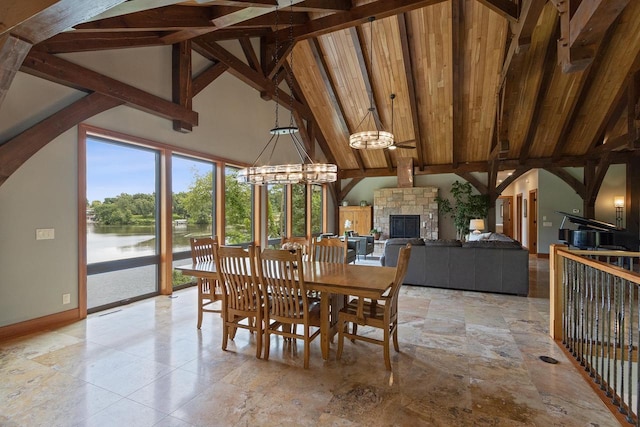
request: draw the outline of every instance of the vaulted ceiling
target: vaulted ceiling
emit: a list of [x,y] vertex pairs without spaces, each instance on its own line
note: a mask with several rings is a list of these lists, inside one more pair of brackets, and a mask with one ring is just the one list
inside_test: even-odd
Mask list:
[[[452,172],[473,179],[470,172],[489,172],[490,189],[499,170],[523,171],[542,166],[563,175],[560,166],[594,165],[594,174],[637,154],[640,110],[640,1],[631,0],[303,0],[281,0],[276,12],[277,0],[219,0],[215,1],[123,0],[25,0],[0,10],[5,25],[0,27],[0,103],[18,70],[86,91],[91,98],[78,101],[50,118],[57,126],[40,124],[8,141],[0,141],[0,184],[35,151],[66,129],[101,111],[123,103],[172,120],[175,130],[187,132],[197,125],[198,111],[192,111],[192,98],[223,73],[230,73],[259,91],[263,99],[274,99],[279,86],[279,103],[292,110],[306,145],[312,152],[316,142],[327,159],[338,164],[342,179],[395,175],[399,157],[412,157],[416,174]],[[165,100],[62,59],[58,53],[173,45],[173,99]],[[347,140],[367,112],[371,98],[383,127],[394,132],[398,150],[353,150]],[[190,68],[193,50],[210,61],[210,66],[195,76]],[[219,42],[237,40],[244,56],[237,57]]]

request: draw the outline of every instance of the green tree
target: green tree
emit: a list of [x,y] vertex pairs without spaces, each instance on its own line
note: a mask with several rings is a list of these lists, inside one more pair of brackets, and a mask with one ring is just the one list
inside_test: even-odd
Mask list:
[[283,236],[285,232],[285,226],[284,221],[285,217],[284,213],[285,193],[285,188],[283,184],[268,185],[268,208],[267,213],[268,237],[275,238]]
[[306,236],[306,185],[302,184],[291,185],[292,193],[292,236]]
[[252,239],[252,192],[250,185],[242,184],[237,181],[237,175],[238,169],[227,167],[227,171],[225,174],[225,235],[227,244],[236,244],[250,242]]
[[489,200],[486,195],[472,194],[472,185],[468,182],[463,183],[456,181],[452,184],[451,191],[454,201],[453,205],[450,200],[439,197],[435,197],[440,212],[453,218],[457,234],[457,238],[461,239],[469,233],[469,224],[471,219],[476,218],[484,219],[488,216]]
[[187,214],[189,221],[198,224],[208,224],[212,222],[212,209],[213,179],[212,172],[209,172],[204,175],[200,175],[194,171],[194,180],[181,202]]

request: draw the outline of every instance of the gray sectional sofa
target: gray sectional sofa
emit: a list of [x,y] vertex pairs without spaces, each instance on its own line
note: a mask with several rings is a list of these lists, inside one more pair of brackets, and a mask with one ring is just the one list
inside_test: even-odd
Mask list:
[[444,288],[513,294],[527,297],[529,286],[529,275],[528,266],[529,254],[527,250],[522,248],[519,242],[510,239],[503,235],[496,235],[493,239],[489,238],[478,241],[465,242],[446,240],[398,239],[390,239],[385,243],[383,256],[380,261],[383,266],[396,266],[400,247],[411,242],[412,248],[408,270],[404,280],[404,284]]

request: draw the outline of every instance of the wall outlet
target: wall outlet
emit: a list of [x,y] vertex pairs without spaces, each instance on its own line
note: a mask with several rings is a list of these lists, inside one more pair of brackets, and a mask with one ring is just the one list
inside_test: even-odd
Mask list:
[[36,240],[50,240],[55,238],[55,229],[51,228],[47,229],[36,229]]
[[62,295],[62,303],[65,304],[70,304],[70,294],[68,293]]

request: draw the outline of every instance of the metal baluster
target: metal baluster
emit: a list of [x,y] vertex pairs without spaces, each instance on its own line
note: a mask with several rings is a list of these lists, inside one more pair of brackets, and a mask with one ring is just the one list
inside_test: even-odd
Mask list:
[[[592,364],[593,368],[591,372],[591,377],[594,378],[596,383],[599,384],[600,382],[598,372],[598,345],[600,326],[600,310],[599,295],[602,296],[603,294],[601,287],[600,276],[600,271],[596,269],[594,276],[595,294],[594,299],[594,303],[595,319],[594,317],[595,326],[594,339],[595,347],[594,351],[595,355],[595,362]],[[602,347],[602,342],[600,342],[600,347]]]
[[628,379],[627,406],[628,406],[627,417],[628,422],[633,422],[632,417],[633,410],[632,409],[632,388],[633,381],[632,377],[633,355],[633,348],[634,346],[633,341],[634,319],[634,301],[636,292],[636,284],[627,281],[626,286],[629,291],[629,300],[627,328],[628,328],[628,344],[627,363]]
[[[611,366],[611,335],[612,323],[611,319],[612,315],[611,306],[611,294],[612,290],[611,285],[611,276],[608,274],[606,274],[607,290],[607,336],[606,341],[602,343],[605,344],[606,342],[606,357],[607,363],[606,374],[606,378],[601,386],[601,390],[606,390],[606,395],[610,397],[609,386],[610,382]],[[603,370],[603,377],[604,375],[604,368]]]
[[585,367],[585,345],[586,347],[585,338],[585,314],[586,309],[585,305],[586,293],[586,285],[587,267],[583,264],[580,265],[580,276],[578,282],[579,313],[578,338],[578,354],[580,365]]
[[594,341],[595,343],[593,332],[595,325],[594,313],[595,309],[593,300],[594,286],[594,277],[597,270],[593,268],[589,268],[589,279],[588,283],[589,289],[589,301],[588,310],[589,328],[587,332],[588,336],[588,352],[589,357],[587,361],[587,366],[586,368],[590,376],[593,376],[593,355]]
[[626,298],[627,292],[626,281],[619,279],[620,307],[620,312],[619,316],[620,322],[619,328],[620,344],[620,384],[619,393],[617,388],[615,395],[619,397],[619,411],[624,414],[626,413],[624,406],[625,371],[625,350],[624,352],[626,333]]
[[570,262],[567,258],[563,258],[563,303],[562,317],[563,327],[563,334],[562,341],[565,346],[568,346],[569,324],[568,316],[569,310],[569,290],[570,286],[569,279],[571,277],[569,269],[570,269]]
[[613,358],[613,383],[612,388],[613,393],[609,390],[608,397],[612,397],[611,403],[618,406],[619,402],[616,393],[617,389],[618,379],[617,371],[618,373],[618,352],[620,329],[620,301],[619,288],[618,286],[619,282],[616,277],[613,277],[614,287],[614,312],[615,316],[614,321],[614,337]]
[[[636,367],[636,408],[635,412],[636,420],[636,426],[640,427],[640,416],[637,415],[640,413],[640,367]],[[640,348],[640,292],[636,292],[637,304],[637,308],[636,313],[638,317],[638,345],[639,350]],[[637,361],[636,364],[640,362],[640,357],[637,357]],[[633,286],[637,291],[638,285]]]

